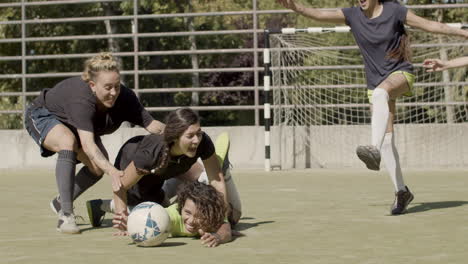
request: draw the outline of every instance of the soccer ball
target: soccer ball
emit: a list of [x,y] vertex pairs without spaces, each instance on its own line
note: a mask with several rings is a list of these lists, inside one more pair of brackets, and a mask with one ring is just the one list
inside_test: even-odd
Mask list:
[[171,222],[168,214],[162,206],[153,202],[144,202],[139,204],[133,209],[128,217],[127,228],[130,238],[139,246],[146,247],[157,246],[163,243],[169,235]]

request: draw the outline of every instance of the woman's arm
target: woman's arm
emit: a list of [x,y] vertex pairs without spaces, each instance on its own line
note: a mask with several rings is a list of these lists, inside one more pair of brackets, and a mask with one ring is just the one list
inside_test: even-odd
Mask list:
[[217,191],[223,194],[224,200],[226,205],[228,205],[226,187],[224,180],[224,176],[221,170],[216,154],[212,154],[208,159],[204,160],[203,161],[204,166],[206,171],[209,182]]
[[114,228],[118,229],[123,232],[116,233],[116,235],[126,235],[127,225],[126,227],[128,214],[127,209],[127,190],[137,183],[143,176],[149,173],[149,172],[142,170],[136,168],[133,160],[126,168],[124,171],[124,175],[121,179],[122,187],[119,191],[113,193],[113,199],[115,207],[115,215],[113,220]]
[[320,9],[306,7],[300,4],[293,0],[278,0],[278,2],[286,8],[292,9],[294,11],[305,16],[317,21],[328,22],[332,23],[341,24],[345,23],[345,16],[341,10],[326,11],[318,10]]
[[464,57],[462,57],[454,59],[447,61],[443,61],[439,59],[426,59],[423,63],[423,67],[427,69],[427,72],[441,71],[452,68],[466,66],[468,65],[468,56]]
[[162,134],[164,130],[165,126],[165,124],[159,121],[155,120],[153,120],[145,129],[149,132],[153,134]]
[[110,163],[106,157],[101,151],[97,145],[94,140],[94,133],[78,129],[78,133],[81,143],[83,150],[86,154],[91,162],[92,162],[98,167],[105,173],[111,176],[112,182],[112,187],[114,192],[119,190],[122,185],[119,179],[123,176],[123,172],[117,169]]
[[201,230],[199,230],[199,232],[201,236],[201,243],[207,247],[215,247],[221,244],[230,242],[232,239],[231,228],[229,223],[223,223],[219,229],[216,232],[212,233],[207,233]]
[[122,187],[118,192],[114,192],[114,196],[115,212],[119,213],[127,210],[127,191],[141,179],[145,175],[149,173],[149,172],[142,170],[136,168],[133,160],[126,168],[124,171],[124,175],[121,179]]
[[417,28],[428,32],[442,34],[458,36],[468,38],[468,31],[449,26],[445,24],[430,20],[424,18],[416,15],[412,11],[408,11],[406,18],[406,24],[411,27]]

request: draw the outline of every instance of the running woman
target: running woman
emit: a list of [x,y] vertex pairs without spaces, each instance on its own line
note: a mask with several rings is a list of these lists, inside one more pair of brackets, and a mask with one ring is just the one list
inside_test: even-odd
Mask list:
[[359,6],[330,11],[324,11],[304,6],[293,0],[277,0],[283,6],[312,19],[324,22],[341,24],[345,23],[349,26],[364,59],[369,101],[372,105],[372,115],[371,122],[372,136],[371,145],[365,146],[358,146],[356,151],[358,156],[370,170],[379,170],[381,158],[383,159],[394,185],[395,193],[395,199],[390,211],[392,215],[403,214],[414,197],[404,182],[393,134],[393,126],[396,99],[403,95],[411,95],[414,80],[413,67],[410,61],[410,45],[405,25],[433,33],[452,35],[468,38],[468,31],[450,27],[444,24],[428,20],[418,16],[396,1],[372,0],[358,0]]

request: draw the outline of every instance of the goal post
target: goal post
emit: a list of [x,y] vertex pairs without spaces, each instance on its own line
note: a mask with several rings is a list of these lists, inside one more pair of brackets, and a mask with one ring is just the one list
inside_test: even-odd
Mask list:
[[[275,168],[342,167],[359,168],[363,166],[356,157],[354,153],[356,146],[370,143],[370,105],[368,101],[363,61],[358,48],[347,26],[340,27],[314,27],[302,29],[286,28],[279,30],[265,30],[264,68],[265,170]],[[467,55],[468,45],[464,39],[409,30],[416,78],[412,96],[400,98],[397,102],[395,121],[395,135],[400,153],[402,165],[406,167],[459,167],[468,165],[468,145],[461,135],[468,129],[468,110],[467,99],[468,83],[466,67],[443,72],[428,73],[420,66],[425,58],[449,59]],[[464,24],[448,24],[453,27],[466,28]]]

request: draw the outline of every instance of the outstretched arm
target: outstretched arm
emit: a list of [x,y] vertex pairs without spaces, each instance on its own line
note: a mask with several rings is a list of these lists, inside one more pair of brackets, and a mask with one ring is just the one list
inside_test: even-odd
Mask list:
[[113,220],[114,228],[118,229],[123,232],[116,233],[116,235],[125,235],[126,233],[127,225],[126,227],[128,213],[127,210],[127,190],[137,183],[143,176],[149,173],[149,172],[136,168],[133,160],[126,168],[124,171],[124,175],[121,179],[122,187],[118,192],[114,192],[113,198],[115,206],[115,215]]
[[83,150],[91,162],[95,164],[98,167],[105,173],[111,176],[112,184],[113,191],[117,191],[121,188],[121,184],[120,179],[124,173],[122,171],[118,170],[109,162],[107,158],[102,152],[97,145],[94,139],[94,133],[87,131],[78,129],[78,133],[81,143]]
[[408,11],[406,19],[406,24],[411,27],[417,28],[428,32],[442,34],[458,36],[468,38],[468,31],[448,26],[448,25],[434,21],[426,19],[422,17],[415,15],[412,11]]
[[306,7],[298,3],[294,0],[276,0],[286,8],[292,9],[294,11],[305,16],[317,21],[328,22],[332,23],[341,24],[345,23],[345,16],[341,10],[325,11],[320,10],[315,8]]
[[454,59],[447,61],[443,61],[439,59],[426,59],[423,63],[423,67],[427,69],[426,71],[428,72],[441,71],[448,69],[457,67],[468,66],[468,56],[464,57],[462,57]]

